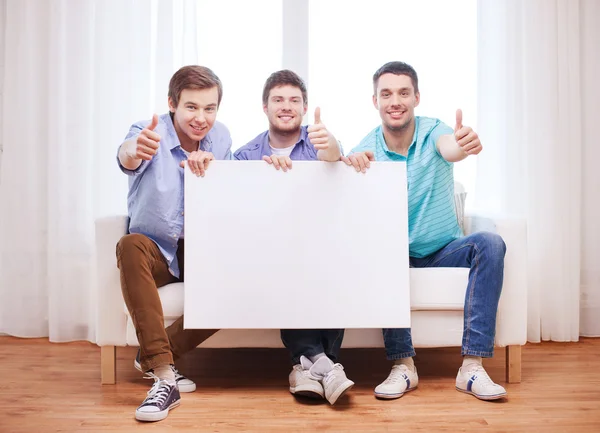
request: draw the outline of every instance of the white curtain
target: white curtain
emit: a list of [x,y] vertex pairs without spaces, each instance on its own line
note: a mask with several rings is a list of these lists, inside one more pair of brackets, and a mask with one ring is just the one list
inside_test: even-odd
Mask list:
[[[4,10],[3,57],[0,89],[2,97],[0,141],[4,151],[0,163],[0,333],[28,337],[50,336],[51,341],[95,340],[94,243],[94,219],[100,216],[125,213],[126,178],[116,168],[114,151],[132,122],[165,110],[168,79],[180,65],[198,62],[198,3],[192,0],[44,0],[0,0]],[[600,335],[600,209],[598,198],[600,147],[593,141],[600,101],[600,60],[597,52],[600,41],[600,2],[593,0],[479,0],[478,7],[479,130],[486,147],[478,159],[477,208],[527,218],[529,234],[529,341],[551,340],[574,341],[581,335]]]
[[[54,0],[5,0],[5,46],[3,88],[3,127],[0,133],[4,149],[0,174],[0,333],[25,337],[49,336],[51,341],[95,340],[94,241],[94,219],[104,215],[125,213],[126,179],[115,165],[116,148],[133,122],[163,111],[166,106],[168,79],[182,63],[196,63],[195,24],[183,16],[196,17],[194,1]],[[173,20],[187,23],[175,29]]]
[[600,42],[600,3],[596,0],[583,0],[581,4],[581,54],[582,66],[581,70],[582,108],[582,141],[583,145],[582,154],[582,247],[580,336],[600,336],[600,182],[600,172],[596,163],[600,160],[600,146],[598,146],[598,115],[600,111],[600,58],[599,52]]
[[479,132],[486,147],[478,159],[477,208],[526,218],[528,227],[528,250],[529,310],[528,340],[534,342],[542,340],[577,341],[580,335],[600,335],[600,233],[597,222],[600,216],[598,196],[600,177],[596,164],[600,155],[595,138],[600,95],[600,66],[597,53],[600,36],[600,2],[593,0],[480,0],[478,4]]

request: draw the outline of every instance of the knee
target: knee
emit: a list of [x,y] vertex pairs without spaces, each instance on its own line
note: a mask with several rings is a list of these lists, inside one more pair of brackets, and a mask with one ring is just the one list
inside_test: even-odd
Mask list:
[[501,236],[495,233],[487,232],[480,232],[472,234],[473,240],[477,246],[479,248],[483,250],[485,249],[495,256],[504,257],[506,252],[506,245],[504,241]]
[[134,233],[136,234],[128,234],[122,237],[117,244],[116,249],[116,253],[118,258],[120,258],[124,255],[129,255],[131,252],[143,250],[147,242],[152,242],[149,238],[141,234]]

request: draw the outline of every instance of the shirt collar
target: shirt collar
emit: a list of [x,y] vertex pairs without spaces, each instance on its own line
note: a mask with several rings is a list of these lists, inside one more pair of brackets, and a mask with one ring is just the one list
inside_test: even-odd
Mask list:
[[[263,140],[261,144],[262,150],[262,154],[268,156],[272,155],[272,151],[269,142],[269,130],[264,135]],[[293,151],[295,151],[299,144],[302,146],[305,145],[308,139],[308,135],[307,131],[308,127],[304,125],[305,126],[301,126],[301,132],[300,136],[298,140],[295,144]]]
[[[379,126],[379,129],[377,133],[378,137],[378,141],[382,144],[381,145],[388,156],[399,156],[405,158],[405,156],[390,150],[385,140],[383,132],[383,126]],[[419,121],[418,117],[415,117],[415,129],[413,134],[413,138],[410,146],[409,147],[409,151],[414,145],[415,147],[417,142],[418,122]]]
[[[169,144],[169,151],[177,147],[181,147],[179,139],[173,123],[172,118],[170,113],[168,113],[162,116],[161,116],[165,123],[167,128],[167,133],[170,137]],[[211,152],[213,143],[211,136],[212,127],[205,137],[200,141],[199,145],[199,149],[207,152]]]

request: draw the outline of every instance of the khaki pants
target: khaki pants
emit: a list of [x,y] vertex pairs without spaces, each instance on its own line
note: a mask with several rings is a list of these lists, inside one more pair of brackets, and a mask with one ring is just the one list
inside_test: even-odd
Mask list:
[[180,279],[175,278],[169,271],[166,260],[155,243],[146,236],[139,234],[128,234],[120,239],[116,247],[117,263],[120,270],[121,287],[124,299],[134,324],[141,351],[140,363],[144,372],[164,365],[171,364],[188,351],[193,349],[218,330],[183,330],[183,315],[165,330],[163,311],[158,292],[158,288],[173,282],[183,281],[184,271],[184,243],[181,239],[178,244],[177,256],[180,269]]

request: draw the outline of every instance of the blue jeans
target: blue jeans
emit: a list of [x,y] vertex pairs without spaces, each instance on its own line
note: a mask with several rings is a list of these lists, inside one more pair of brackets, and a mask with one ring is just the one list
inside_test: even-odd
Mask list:
[[344,334],[344,329],[309,330],[305,329],[293,329],[291,330],[281,330],[281,338],[285,347],[290,351],[293,365],[298,364],[301,356],[310,357],[324,352],[333,362],[337,362],[338,357]]
[[[497,309],[503,282],[504,264],[506,245],[499,235],[487,232],[478,232],[451,242],[440,250],[424,258],[410,258],[410,265],[415,268],[436,267],[461,267],[470,268],[469,277],[464,306],[464,323],[461,355],[485,357],[493,357]],[[383,329],[383,333],[387,359],[392,360],[416,356],[412,341],[410,327],[401,329]]]

